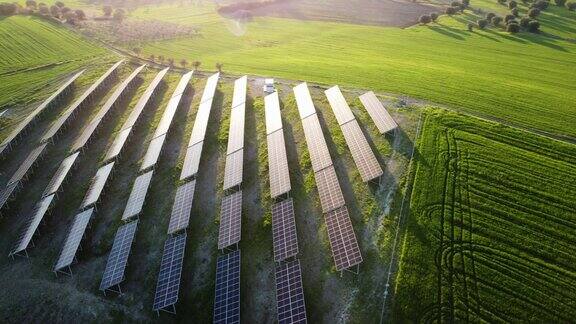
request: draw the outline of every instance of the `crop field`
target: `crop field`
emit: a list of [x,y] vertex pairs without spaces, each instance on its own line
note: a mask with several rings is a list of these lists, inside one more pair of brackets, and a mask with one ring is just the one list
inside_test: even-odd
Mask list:
[[421,135],[417,147],[417,164],[409,217],[403,242],[393,305],[390,315],[393,321],[442,322],[545,322],[549,323],[570,322],[576,317],[576,257],[573,252],[576,238],[576,146],[537,136],[498,124],[437,109],[426,111]]
[[[452,17],[442,16],[439,21],[428,26],[415,26],[405,29],[265,17],[255,17],[250,23],[242,23],[219,16],[212,5],[205,2],[202,6],[188,5],[158,5],[141,7],[130,13],[130,19],[149,20],[164,20],[198,28],[201,35],[182,38],[133,44],[143,48],[143,57],[163,55],[178,62],[183,58],[202,61],[202,69],[213,70],[216,62],[223,63],[225,71],[312,81],[328,84],[341,84],[353,87],[363,87],[367,85],[376,90],[420,98],[467,112],[562,136],[575,137],[576,111],[576,75],[573,64],[576,58],[576,43],[562,38],[573,38],[576,21],[576,13],[561,8],[551,8],[542,14],[541,23],[546,34],[536,35],[528,33],[513,35],[495,29],[466,31],[466,23],[478,20],[479,16],[469,11]],[[505,12],[505,7],[483,0],[470,4],[487,11]],[[526,6],[520,5],[520,9],[525,11]]]

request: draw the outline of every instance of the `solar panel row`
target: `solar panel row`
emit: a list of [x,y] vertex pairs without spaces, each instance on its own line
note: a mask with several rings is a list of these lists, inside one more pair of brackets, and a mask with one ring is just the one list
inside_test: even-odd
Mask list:
[[170,220],[169,224],[168,233],[170,235],[187,228],[189,224],[190,216],[193,200],[196,182],[195,180],[182,184],[178,189],[175,197]]
[[49,97],[45,100],[31,113],[10,132],[10,134],[4,139],[0,145],[0,154],[3,153],[5,148],[10,148],[15,142],[18,136],[27,128],[28,128],[37,116],[41,114],[44,110],[52,104],[60,97],[66,93],[70,90],[70,85],[86,70],[82,70],[74,75],[68,79]]
[[137,228],[138,220],[136,220],[120,227],[117,231],[107,262],[100,286],[100,290],[106,290],[121,283],[124,279],[125,269],[127,265],[128,259]]
[[362,103],[381,134],[384,134],[398,127],[397,123],[396,123],[392,117],[385,108],[380,101],[372,91],[371,91],[364,94],[359,97]]
[[350,108],[347,103],[338,86],[335,86],[325,91],[326,96],[343,132],[345,140],[352,154],[353,159],[357,167],[364,182],[380,177],[384,173],[378,162]]
[[267,136],[268,159],[269,167],[269,177],[271,197],[272,199],[287,193],[291,190],[291,186],[288,162],[283,131],[279,129],[279,131],[272,133]]
[[266,128],[267,136],[274,132],[283,128],[281,116],[280,105],[278,93],[277,91],[265,96],[265,108]]
[[240,323],[240,263],[241,257],[240,250],[237,250],[218,257],[217,262],[215,290],[214,313],[213,323],[218,324],[227,324]]
[[151,140],[140,167],[140,171],[144,171],[148,169],[154,167],[157,162],[161,152],[166,137],[166,133]]
[[230,123],[228,137],[227,154],[230,154],[244,147],[244,137],[245,115],[245,103],[242,103],[235,107],[231,109],[231,114]]
[[235,81],[233,97],[232,104],[232,108],[234,108],[242,104],[246,104],[247,84],[247,80],[248,82],[247,76],[243,76]]
[[81,205],[80,209],[83,209],[94,204],[98,201],[105,186],[114,166],[115,162],[110,163],[101,167],[97,172],[92,180],[89,188],[87,192]]
[[50,140],[61,128],[68,119],[76,110],[80,106],[85,102],[90,100],[93,93],[104,83],[108,80],[108,79],[124,61],[123,59],[115,64],[108,70],[94,83],[66,110],[56,122],[52,124],[50,128],[45,132],[41,140],[42,142]]
[[187,148],[187,149],[180,177],[180,181],[191,177],[198,173],[200,161],[203,145],[203,141],[201,141]]
[[227,155],[225,165],[224,179],[223,190],[227,190],[234,187],[238,186],[242,183],[243,177],[243,148],[231,154]]
[[280,262],[298,254],[298,246],[296,228],[294,212],[293,199],[289,197],[289,199],[276,203],[272,207],[272,226],[273,238],[274,258],[275,262]]
[[126,221],[140,214],[142,210],[145,199],[151,180],[153,174],[153,170],[152,170],[137,177],[134,183],[126,206],[122,218],[123,221]]
[[63,247],[54,268],[54,272],[63,272],[66,267],[69,270],[70,265],[74,262],[78,248],[83,237],[87,226],[93,214],[94,209],[93,207],[81,212],[75,216],[71,227],[67,236]]
[[43,194],[43,197],[57,192],[74,164],[80,152],[77,152],[64,159],[50,181],[45,190]]
[[339,271],[345,270],[362,262],[362,257],[352,225],[347,208],[344,205],[342,208],[331,211],[325,214],[325,219],[330,243],[336,268]]
[[332,161],[324,136],[317,114],[313,114],[302,120],[303,128],[308,149],[312,165],[313,171],[317,172],[332,165]]
[[8,184],[1,192],[0,190],[0,210],[5,207],[12,196],[12,195],[17,187],[18,187],[18,183]]
[[43,198],[35,207],[20,235],[14,248],[10,253],[12,256],[26,251],[44,216],[48,210],[53,199],[55,195],[53,194]]
[[231,108],[231,112],[229,128],[227,154],[225,166],[224,183],[223,191],[241,185],[243,178],[244,135],[245,117],[245,107],[247,84],[247,77],[245,76],[236,80],[235,83],[234,96],[233,101],[236,105]]
[[294,261],[277,265],[275,270],[278,319],[278,324],[306,323],[307,321],[304,296],[300,263],[298,259]]
[[38,160],[44,152],[47,145],[46,143],[40,145],[30,152],[24,161],[20,165],[19,167],[12,176],[8,182],[8,186],[13,184],[18,183],[26,176],[32,167]]
[[218,249],[224,249],[239,242],[241,237],[241,226],[242,204],[242,191],[238,191],[223,198],[221,204],[218,243]]
[[164,245],[164,250],[160,267],[153,305],[153,310],[156,311],[162,310],[171,311],[167,308],[172,307],[174,313],[174,306],[178,299],[179,289],[183,262],[186,240],[186,233],[174,236],[169,236]]

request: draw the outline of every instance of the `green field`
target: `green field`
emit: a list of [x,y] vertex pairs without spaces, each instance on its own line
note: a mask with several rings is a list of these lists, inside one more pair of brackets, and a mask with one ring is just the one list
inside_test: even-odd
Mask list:
[[[17,108],[12,113],[16,121],[34,108],[26,106],[46,97],[71,73],[87,67],[98,67],[111,58],[107,51],[85,40],[80,36],[64,27],[35,17],[17,16],[0,18],[0,111],[6,108]],[[78,80],[79,85],[92,80],[94,76],[85,76]]]
[[[167,5],[143,7],[131,13],[132,19],[154,19],[195,26],[200,29],[201,36],[143,43],[143,56],[154,54],[176,59],[200,60],[204,69],[213,70],[216,62],[223,62],[225,71],[261,75],[345,85],[401,94],[432,101],[483,116],[491,117],[542,131],[574,137],[576,120],[576,43],[561,38],[573,33],[576,23],[576,13],[552,7],[541,16],[543,30],[550,34],[540,35],[525,33],[514,35],[492,29],[470,33],[466,29],[466,22],[479,18],[470,12],[452,17],[442,16],[438,24],[406,28],[382,27],[258,17],[246,25],[241,25],[219,16],[212,5],[200,6]],[[478,1],[478,8],[505,13],[504,7],[488,1]]]
[[576,257],[573,252],[576,238],[576,147],[497,124],[436,109],[427,111],[417,149],[417,166],[411,204],[411,210],[404,239],[391,318],[396,321],[443,322],[461,321],[478,322],[531,322],[550,323],[569,322],[576,318]]

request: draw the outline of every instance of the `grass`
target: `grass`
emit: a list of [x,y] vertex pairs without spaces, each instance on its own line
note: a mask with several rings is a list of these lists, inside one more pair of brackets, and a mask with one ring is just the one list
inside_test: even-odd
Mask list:
[[[527,33],[512,35],[497,29],[469,32],[465,28],[468,20],[474,21],[479,18],[471,13],[452,17],[442,16],[438,23],[427,26],[416,26],[406,29],[272,18],[257,18],[244,26],[218,16],[211,4],[199,6],[164,5],[143,7],[131,13],[132,19],[159,19],[197,27],[202,31],[200,36],[153,42],[143,44],[143,56],[160,55],[176,59],[200,60],[204,69],[213,69],[216,62],[223,62],[225,71],[263,75],[372,89],[376,91],[398,93],[439,103],[483,116],[488,116],[525,127],[572,137],[576,136],[576,131],[573,126],[576,122],[576,78],[574,63],[576,56],[576,44],[551,35],[538,35]],[[556,29],[575,28],[576,14],[560,8],[552,8],[542,16],[549,20],[542,25],[556,23]],[[482,1],[479,6],[491,7],[491,2]]]
[[576,316],[576,258],[573,252],[573,243],[576,239],[576,204],[573,198],[576,194],[576,146],[544,138],[498,124],[437,109],[426,112],[418,149],[415,183],[411,201],[411,213],[405,234],[392,314],[393,321],[542,322],[568,322]]

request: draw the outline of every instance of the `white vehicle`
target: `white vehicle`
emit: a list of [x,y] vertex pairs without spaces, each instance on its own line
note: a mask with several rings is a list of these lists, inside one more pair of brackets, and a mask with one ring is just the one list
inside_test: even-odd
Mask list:
[[274,83],[274,79],[265,79],[264,85],[263,88],[264,93],[265,93],[269,94],[275,92]]

